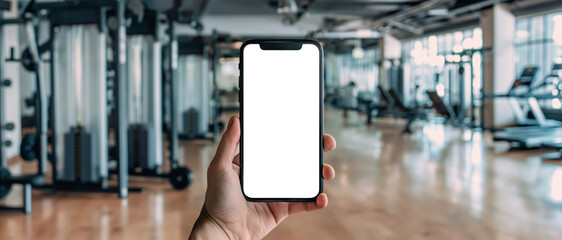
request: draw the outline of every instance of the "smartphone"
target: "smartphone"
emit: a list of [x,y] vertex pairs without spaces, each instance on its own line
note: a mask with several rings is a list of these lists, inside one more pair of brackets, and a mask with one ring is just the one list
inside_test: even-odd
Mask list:
[[243,194],[248,201],[270,201],[299,202],[314,201],[323,190],[322,168],[323,162],[323,49],[318,42],[311,40],[249,40],[241,46],[239,69],[241,137],[240,142],[240,179]]

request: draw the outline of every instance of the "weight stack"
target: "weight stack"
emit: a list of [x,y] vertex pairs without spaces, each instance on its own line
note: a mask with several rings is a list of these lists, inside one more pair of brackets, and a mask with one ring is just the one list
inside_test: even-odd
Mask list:
[[92,135],[80,127],[72,127],[70,131],[64,134],[64,163],[62,180],[67,181],[85,183],[95,183],[99,182],[99,175],[96,170],[98,166],[95,163],[92,158]]
[[198,125],[199,127],[199,112],[194,108],[190,108],[190,109],[184,112],[183,115],[183,120],[184,134],[192,138],[196,137],[196,136],[201,134]]
[[140,168],[150,170],[155,170],[156,167],[155,160],[152,156],[153,154],[155,143],[154,134],[152,130],[148,127],[144,125],[131,125],[128,130],[128,160],[130,168]]

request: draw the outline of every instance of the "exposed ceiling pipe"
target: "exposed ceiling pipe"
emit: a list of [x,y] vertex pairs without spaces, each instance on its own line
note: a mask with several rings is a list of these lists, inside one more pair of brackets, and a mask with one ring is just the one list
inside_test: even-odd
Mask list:
[[451,11],[450,12],[449,16],[452,17],[468,12],[475,11],[479,10],[486,7],[492,6],[492,5],[508,1],[510,0],[488,0],[486,1],[485,1],[473,4],[463,7],[455,9]]
[[346,31],[356,29],[358,29],[364,26],[364,21],[360,19],[356,20],[347,21],[336,26],[334,28],[335,31]]
[[419,35],[423,34],[423,29],[420,27],[418,27],[411,25],[403,23],[393,20],[388,20],[388,24],[391,26],[410,32],[414,34]]
[[[400,21],[401,20],[416,13],[428,10],[435,6],[446,2],[450,2],[450,0],[431,0],[403,10],[394,14],[389,15],[371,22],[362,20],[354,20],[343,23],[334,28],[340,31],[363,28],[374,29],[378,29],[387,24],[396,28],[404,30],[418,35],[423,33],[423,28],[410,25]],[[445,19],[450,19],[467,13],[476,11],[501,3],[511,1],[509,0],[489,0],[477,3],[476,3],[463,7],[451,10],[448,15],[431,17],[421,20],[425,23],[428,23]]]
[[379,38],[382,36],[380,32],[376,31],[368,30],[356,30],[358,31],[354,31],[324,32],[318,32],[314,34],[314,38],[321,39],[374,39]]
[[450,2],[452,0],[429,0],[431,1],[426,1],[417,5],[405,9],[373,21],[356,20],[344,23],[339,25],[335,27],[336,30],[341,31],[352,30],[358,28],[369,28],[373,29],[379,28],[389,21],[389,20],[393,20],[397,21],[408,16],[417,12],[423,11],[431,8],[439,4],[446,2]]
[[390,20],[393,20],[398,21],[412,14],[423,11],[427,10],[439,4],[447,2],[450,2],[450,0],[429,0],[431,1],[426,1],[417,5],[414,6],[384,17],[368,23],[370,27],[378,28],[379,27]]
[[480,10],[480,9],[492,6],[496,4],[509,1],[510,0],[489,0],[482,2],[478,3],[455,9],[450,11],[449,14],[442,16],[437,16],[424,19],[423,20],[424,23],[429,23],[445,19],[451,19],[470,12],[474,12]]
[[415,26],[407,24],[394,20],[390,19],[392,20],[388,20],[388,24],[391,26],[407,31],[417,35],[419,35],[423,34],[424,30],[420,27]]

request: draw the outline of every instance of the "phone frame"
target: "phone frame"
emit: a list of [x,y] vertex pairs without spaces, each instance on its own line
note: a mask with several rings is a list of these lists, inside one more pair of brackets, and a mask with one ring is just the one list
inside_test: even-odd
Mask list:
[[[247,201],[260,202],[314,202],[321,193],[323,193],[323,178],[322,174],[324,146],[323,134],[324,96],[324,55],[322,46],[316,41],[308,39],[252,39],[244,42],[240,48],[239,77],[239,89],[240,117],[241,136],[240,139],[240,175],[239,173],[242,193]],[[243,180],[244,168],[244,155],[243,151],[244,137],[244,97],[244,80],[243,82],[244,70],[243,62],[244,56],[244,51],[245,47],[252,44],[259,44],[261,49],[268,50],[299,50],[291,48],[297,44],[311,44],[317,47],[319,51],[319,100],[319,149],[319,165],[318,169],[319,173],[319,192],[313,198],[252,198],[247,196],[244,191],[244,184]],[[263,49],[266,45],[268,49]]]

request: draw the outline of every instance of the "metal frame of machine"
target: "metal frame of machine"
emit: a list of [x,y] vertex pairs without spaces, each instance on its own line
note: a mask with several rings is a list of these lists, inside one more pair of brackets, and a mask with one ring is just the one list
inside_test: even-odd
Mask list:
[[[43,184],[44,176],[46,170],[47,153],[46,155],[47,141],[47,110],[44,81],[39,71],[42,66],[40,55],[41,51],[36,42],[36,16],[31,14],[27,8],[21,13],[20,19],[4,19],[1,12],[0,15],[0,107],[0,198],[6,197],[13,184],[21,184],[23,187],[23,202],[21,207],[4,206],[0,207],[0,210],[10,210],[21,211],[27,214],[32,213],[32,187]],[[35,73],[35,78],[37,86],[36,109],[40,114],[36,114],[37,131],[40,133],[38,149],[44,153],[39,156],[39,161],[36,174],[32,174],[16,176],[12,176],[7,168],[8,160],[2,147],[12,145],[11,141],[5,140],[4,131],[6,130],[10,131],[14,129],[14,123],[4,123],[4,88],[11,86],[11,80],[4,79],[5,61],[10,61],[15,62],[20,61],[29,70]],[[9,59],[4,59],[4,45],[3,26],[9,24],[25,24],[28,36],[29,44],[29,49],[23,54],[28,57],[26,63],[23,59],[16,60],[13,56],[13,50]],[[11,5],[9,1],[0,1],[0,8],[1,11],[6,11],[10,9]]]
[[[201,37],[197,40],[185,40],[185,38],[180,38],[178,41],[178,57],[195,54],[199,54],[203,57],[201,58],[209,60],[210,73],[211,77],[211,101],[208,103],[211,110],[210,115],[210,121],[205,124],[210,124],[208,131],[210,134],[197,134],[179,133],[178,137],[182,140],[197,140],[195,139],[217,141],[222,128],[221,124],[219,122],[219,116],[224,109],[220,106],[220,95],[217,83],[217,78],[218,66],[221,55],[220,41],[222,36],[216,31],[213,31],[213,34],[208,38]],[[182,118],[184,122],[187,119]]]
[[[168,179],[173,187],[178,190],[188,188],[194,176],[188,168],[180,166],[178,160],[178,134],[177,127],[175,123],[177,116],[177,112],[174,106],[177,102],[176,78],[178,49],[176,31],[176,23],[174,20],[174,14],[168,14],[170,42],[168,49],[167,54],[170,65],[167,71],[168,81],[171,91],[168,98],[171,108],[172,122],[167,134],[170,145],[170,153],[169,157],[170,165],[170,172],[162,172],[162,161],[155,163],[154,169],[140,166],[132,166],[128,168],[128,175],[138,176],[164,178]],[[153,35],[156,43],[160,41],[160,30],[162,27],[160,21],[160,13],[156,12],[149,14],[145,14],[142,22],[135,23],[130,26],[130,35]],[[154,60],[154,69],[162,69],[159,60]],[[159,59],[161,55],[158,53],[156,58]],[[155,144],[163,144],[157,140]],[[129,146],[129,149],[134,149],[134,146]],[[155,70],[157,75],[160,71]],[[155,46],[160,46],[160,44],[155,44]],[[161,48],[156,51],[160,52]],[[153,131],[157,132],[158,128]]]
[[[126,198],[129,191],[141,192],[142,188],[128,188],[126,135],[124,117],[124,90],[123,83],[124,79],[126,58],[123,54],[126,47],[124,39],[126,33],[125,24],[125,0],[104,0],[98,1],[64,2],[38,3],[31,1],[25,8],[24,12],[33,22],[27,20],[26,24],[30,41],[30,50],[25,51],[20,60],[26,69],[32,66],[37,73],[42,66],[41,53],[49,52],[51,63],[55,63],[54,44],[53,37],[57,32],[56,27],[66,25],[97,24],[101,33],[105,36],[108,32],[106,19],[108,10],[114,8],[117,22],[117,27],[114,33],[114,68],[116,81],[115,86],[117,90],[116,96],[117,102],[116,126],[119,163],[118,186],[108,186],[107,175],[101,177],[98,183],[85,183],[74,181],[62,181],[57,177],[60,173],[57,167],[57,159],[56,154],[49,154],[47,150],[48,144],[51,143],[51,149],[57,149],[56,133],[56,105],[54,101],[46,101],[44,81],[38,79],[38,96],[36,100],[37,126],[39,134],[39,139],[30,138],[29,145],[21,148],[32,151],[31,157],[37,157],[39,169],[37,176],[41,176],[43,181],[34,181],[30,184],[37,189],[61,191],[96,192],[116,193],[122,198]],[[50,40],[37,48],[37,35],[34,31],[39,20],[39,12],[48,10],[47,18],[50,24]],[[55,65],[50,63],[51,84],[50,82],[51,96],[56,96]],[[51,183],[45,185],[43,176],[47,170],[47,159],[51,160],[52,178]],[[20,19],[3,20],[3,24],[24,22]],[[104,48],[99,49],[105,57],[106,48],[105,48],[104,38],[100,40]],[[108,169],[108,161],[99,163],[101,169]],[[102,71],[103,78],[107,79],[106,71]],[[99,61],[108,61],[103,56]],[[46,135],[49,128],[52,134]]]
[[[36,4],[35,9],[45,9],[50,10],[49,19],[51,24],[50,31],[51,40],[56,33],[55,26],[82,24],[97,24],[102,34],[112,34],[113,38],[113,71],[115,93],[116,105],[115,113],[116,139],[118,167],[118,185],[114,187],[108,185],[108,166],[107,157],[105,162],[100,162],[100,169],[105,169],[106,175],[101,174],[99,184],[93,184],[61,181],[57,179],[57,160],[55,154],[52,155],[53,179],[51,185],[42,186],[43,189],[70,191],[100,192],[117,193],[120,198],[127,198],[129,191],[139,192],[144,190],[140,188],[128,188],[128,181],[127,143],[126,136],[125,104],[126,58],[125,54],[126,46],[125,39],[126,35],[125,18],[125,0],[104,0],[102,1],[82,1],[79,3],[73,2],[51,3]],[[114,9],[117,25],[114,31],[108,31],[107,24],[107,14],[110,8]],[[55,112],[57,107],[55,103],[51,108],[50,121],[50,125],[52,132],[56,132],[56,121]],[[56,95],[55,79],[54,72],[54,64],[51,64],[51,86],[52,94]],[[54,134],[51,138],[52,149],[56,149],[56,139]],[[52,50],[50,59],[55,60],[54,55]],[[53,47],[53,40],[51,42],[51,50]],[[100,55],[105,57],[105,52]],[[103,62],[107,59],[99,59]]]

